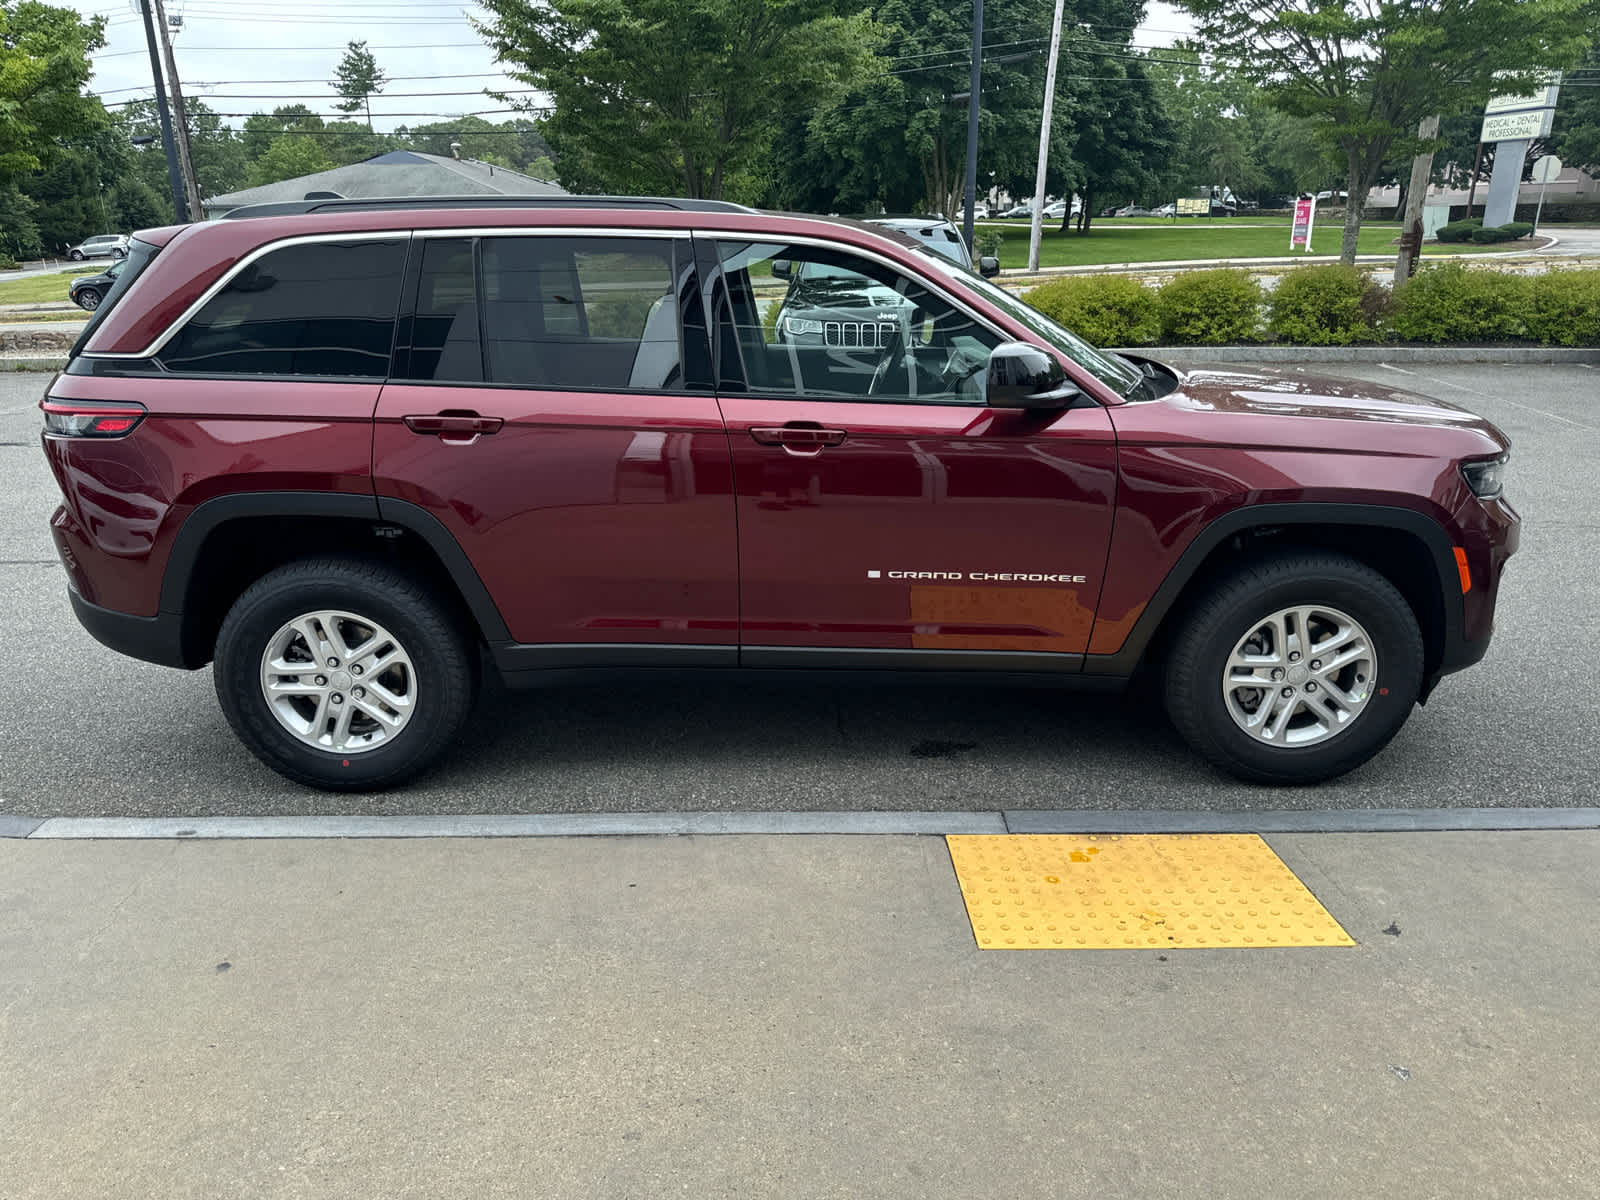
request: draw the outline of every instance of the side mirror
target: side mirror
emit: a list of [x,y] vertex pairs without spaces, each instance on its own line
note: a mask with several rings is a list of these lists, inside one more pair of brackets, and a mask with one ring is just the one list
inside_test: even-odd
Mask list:
[[999,274],[1000,268],[999,259],[994,256],[985,255],[979,258],[979,272],[985,278],[991,278]]
[[1025,342],[1006,342],[997,347],[989,359],[985,402],[989,407],[1015,409],[1065,409],[1083,392],[1068,377],[1058,361],[1043,349]]
[[785,259],[771,259],[770,264],[770,272],[773,277],[784,279],[791,279],[793,272],[793,264],[791,260]]

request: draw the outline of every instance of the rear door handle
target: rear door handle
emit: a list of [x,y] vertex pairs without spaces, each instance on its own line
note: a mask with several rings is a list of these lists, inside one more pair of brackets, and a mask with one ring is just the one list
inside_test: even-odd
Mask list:
[[431,415],[408,415],[403,418],[405,425],[415,433],[439,435],[442,440],[450,442],[469,442],[478,436],[496,433],[503,425],[503,419],[498,417],[485,417],[471,412],[445,412]]
[[842,444],[846,440],[847,430],[824,428],[814,424],[793,423],[780,427],[751,427],[750,434],[758,444],[782,446],[787,453],[808,457],[820,453],[823,448]]

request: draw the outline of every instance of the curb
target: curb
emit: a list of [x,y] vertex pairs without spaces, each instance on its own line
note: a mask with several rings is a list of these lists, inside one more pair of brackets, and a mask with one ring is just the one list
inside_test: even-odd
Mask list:
[[1487,832],[1600,829],[1600,808],[1391,809],[1226,811],[1182,810],[1025,810],[974,812],[700,812],[557,814],[151,818],[48,818],[0,817],[0,837],[34,840],[241,840],[810,835],[919,836],[1049,834],[1083,835],[1096,834]]
[[1508,347],[1396,346],[1305,347],[1301,346],[1169,346],[1121,348],[1111,352],[1150,357],[1173,366],[1240,363],[1317,364],[1345,363],[1350,364],[1465,364],[1478,363],[1540,365],[1600,364],[1600,348],[1570,348],[1527,346]]

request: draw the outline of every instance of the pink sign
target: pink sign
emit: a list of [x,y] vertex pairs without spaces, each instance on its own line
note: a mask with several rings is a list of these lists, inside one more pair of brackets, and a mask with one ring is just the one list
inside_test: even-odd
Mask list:
[[1291,250],[1300,249],[1310,252],[1312,232],[1314,224],[1316,200],[1311,197],[1303,197],[1295,202],[1291,238]]

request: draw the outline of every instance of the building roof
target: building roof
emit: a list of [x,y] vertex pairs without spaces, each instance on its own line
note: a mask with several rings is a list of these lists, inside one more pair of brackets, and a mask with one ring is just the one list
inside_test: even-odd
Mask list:
[[569,194],[557,184],[473,159],[458,159],[408,150],[396,150],[353,164],[205,199],[204,206],[208,216],[217,216],[244,205],[305,199],[309,192],[330,192],[349,198],[485,195],[532,196]]

